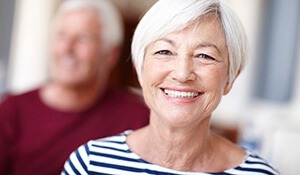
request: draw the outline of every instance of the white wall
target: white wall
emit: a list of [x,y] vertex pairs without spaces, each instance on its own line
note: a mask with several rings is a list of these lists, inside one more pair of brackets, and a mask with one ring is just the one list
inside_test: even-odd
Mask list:
[[55,0],[48,0],[44,1],[38,0],[16,0],[16,8],[14,20],[14,25],[12,35],[11,57],[10,59],[9,66],[8,89],[15,93],[20,93],[28,90],[38,86],[46,79],[47,75],[48,44],[49,24],[50,19],[52,13],[54,9]]

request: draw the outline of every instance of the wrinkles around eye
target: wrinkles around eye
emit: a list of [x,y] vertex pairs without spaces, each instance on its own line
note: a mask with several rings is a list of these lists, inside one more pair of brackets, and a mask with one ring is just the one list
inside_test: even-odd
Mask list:
[[195,57],[197,57],[202,59],[211,60],[215,60],[215,58],[206,54],[200,54]]

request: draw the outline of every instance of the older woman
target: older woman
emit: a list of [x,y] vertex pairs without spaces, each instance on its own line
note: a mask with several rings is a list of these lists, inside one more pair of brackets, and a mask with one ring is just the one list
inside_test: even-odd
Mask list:
[[142,89],[145,101],[151,111],[149,125],[136,131],[126,131],[119,135],[89,142],[81,147],[71,155],[65,165],[63,174],[181,174],[279,174],[267,162],[250,152],[239,147],[211,131],[210,126],[211,115],[218,105],[222,97],[230,91],[235,80],[243,68],[247,57],[248,48],[246,36],[240,21],[228,6],[224,0],[159,0],[145,15],[140,22],[134,34],[132,46],[132,56]]

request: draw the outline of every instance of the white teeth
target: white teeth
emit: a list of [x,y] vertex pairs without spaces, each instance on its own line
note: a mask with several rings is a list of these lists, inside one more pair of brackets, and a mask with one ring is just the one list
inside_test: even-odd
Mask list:
[[199,94],[199,92],[183,92],[171,90],[164,89],[165,94],[171,97],[176,98],[194,98],[198,96]]

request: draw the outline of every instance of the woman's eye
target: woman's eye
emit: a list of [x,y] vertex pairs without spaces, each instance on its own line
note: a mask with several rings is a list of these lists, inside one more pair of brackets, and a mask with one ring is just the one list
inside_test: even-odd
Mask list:
[[164,55],[171,55],[172,53],[170,51],[166,50],[162,50],[155,52],[155,54]]
[[209,60],[216,60],[214,58],[208,55],[204,54],[200,54],[196,57]]

